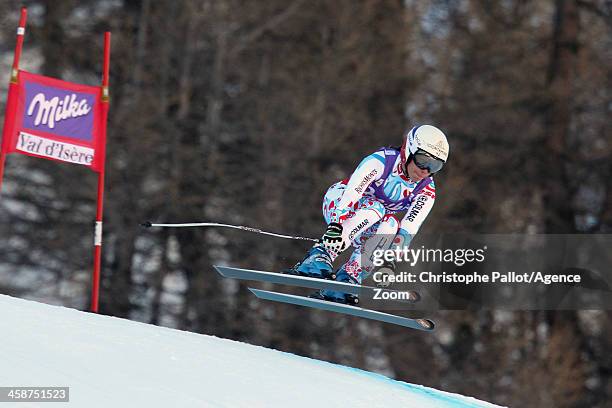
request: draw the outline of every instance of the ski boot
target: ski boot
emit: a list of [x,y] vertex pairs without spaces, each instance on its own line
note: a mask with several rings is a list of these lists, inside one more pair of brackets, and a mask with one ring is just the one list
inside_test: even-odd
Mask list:
[[287,274],[304,276],[323,279],[335,280],[336,276],[334,272],[331,257],[327,250],[321,244],[316,244],[311,248],[302,261],[297,263],[293,268],[282,271]]
[[[310,296],[312,298],[329,301],[351,305],[356,305],[359,303],[359,299],[357,295],[345,293],[344,292],[328,289],[321,289],[320,291],[316,292]],[[336,276],[335,280],[341,282],[345,282],[355,284],[359,284],[359,282],[348,274],[344,268],[344,265],[336,271]]]

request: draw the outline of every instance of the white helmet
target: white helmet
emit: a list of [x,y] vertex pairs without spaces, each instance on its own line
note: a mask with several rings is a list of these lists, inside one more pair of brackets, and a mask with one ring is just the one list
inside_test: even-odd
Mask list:
[[401,157],[403,165],[407,165],[408,161],[418,152],[423,152],[432,157],[442,162],[438,169],[430,172],[438,171],[447,160],[449,153],[449,145],[445,134],[439,129],[431,125],[420,125],[412,128],[405,136],[404,142],[401,149]]

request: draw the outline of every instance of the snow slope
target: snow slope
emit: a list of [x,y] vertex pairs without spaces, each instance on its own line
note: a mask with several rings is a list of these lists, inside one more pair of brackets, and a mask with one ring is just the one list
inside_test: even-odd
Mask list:
[[[18,299],[0,295],[0,386],[70,386],[70,403],[52,403],[54,407],[199,407],[352,407],[409,407],[428,408],[459,407],[497,407],[471,398],[392,380],[384,376],[225,339],[185,332]],[[39,405],[22,403],[0,403],[2,407],[14,406],[21,408]]]

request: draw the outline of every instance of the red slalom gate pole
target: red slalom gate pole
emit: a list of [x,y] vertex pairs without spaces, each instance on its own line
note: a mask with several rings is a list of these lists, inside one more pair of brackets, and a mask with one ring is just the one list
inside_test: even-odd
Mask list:
[[2,187],[6,156],[6,151],[9,146],[5,146],[13,129],[15,117],[16,100],[17,90],[16,90],[18,78],[19,64],[23,43],[25,31],[25,27],[27,18],[27,9],[22,7],[17,33],[16,43],[9,87],[7,99],[2,137],[2,144],[0,148],[0,192]]
[[98,313],[101,261],[102,239],[103,202],[104,192],[105,164],[107,119],[109,107],[109,92],[108,88],[109,80],[110,54],[110,32],[105,32],[104,39],[104,53],[103,72],[102,91],[101,118],[102,142],[99,151],[102,158],[101,170],[98,174],[97,206],[95,227],[94,248],[94,267],[92,283],[91,308],[92,312]]

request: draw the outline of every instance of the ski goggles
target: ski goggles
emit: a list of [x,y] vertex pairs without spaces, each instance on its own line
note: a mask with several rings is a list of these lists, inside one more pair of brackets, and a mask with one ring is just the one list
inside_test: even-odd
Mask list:
[[440,159],[435,157],[428,153],[422,150],[417,150],[417,152],[413,155],[413,159],[415,164],[418,168],[424,170],[428,170],[432,174],[437,172],[441,170],[444,164],[444,161]]

